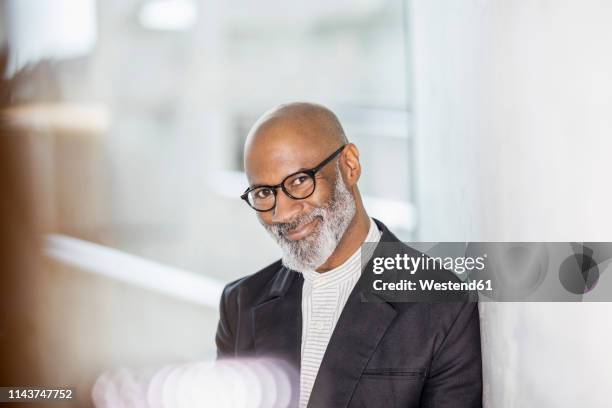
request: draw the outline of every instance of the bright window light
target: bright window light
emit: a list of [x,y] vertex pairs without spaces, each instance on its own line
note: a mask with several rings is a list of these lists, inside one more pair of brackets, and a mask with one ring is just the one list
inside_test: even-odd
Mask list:
[[12,53],[11,71],[15,71],[29,63],[34,63],[44,58],[59,59],[82,57],[88,55],[93,49],[97,39],[96,8],[96,0],[12,0],[6,3],[6,9],[8,17],[8,38]]
[[155,0],[144,3],[139,13],[139,22],[144,27],[152,30],[175,31],[182,31],[190,29],[195,23],[197,16],[197,10],[193,1],[185,0]]

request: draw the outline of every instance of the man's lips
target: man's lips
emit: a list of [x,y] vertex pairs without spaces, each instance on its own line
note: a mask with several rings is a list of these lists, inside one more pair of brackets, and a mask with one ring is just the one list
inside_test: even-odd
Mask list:
[[316,227],[319,221],[316,217],[314,220],[308,223],[299,226],[293,229],[287,231],[285,235],[287,239],[292,241],[296,241],[304,238],[311,234]]

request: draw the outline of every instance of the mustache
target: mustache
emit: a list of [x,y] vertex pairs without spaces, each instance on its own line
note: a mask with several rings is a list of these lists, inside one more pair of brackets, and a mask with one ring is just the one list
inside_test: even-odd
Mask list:
[[290,231],[301,226],[309,223],[317,219],[324,221],[324,212],[322,208],[314,208],[311,212],[297,216],[294,220],[288,222],[282,223],[276,223],[268,227],[276,236],[283,237]]

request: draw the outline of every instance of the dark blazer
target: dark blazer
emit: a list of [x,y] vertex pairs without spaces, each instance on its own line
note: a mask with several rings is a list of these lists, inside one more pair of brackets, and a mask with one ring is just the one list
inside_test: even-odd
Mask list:
[[[479,320],[477,302],[363,302],[360,294],[368,290],[369,281],[364,272],[351,293],[337,323],[320,366],[310,398],[308,406],[314,408],[371,407],[474,408],[481,407],[482,383]],[[258,272],[228,284],[223,291],[220,307],[220,318],[216,338],[218,357],[272,356],[285,360],[299,370],[300,364],[302,320],[301,307],[302,275],[283,266],[280,260]],[[381,242],[400,242],[381,222],[375,221],[382,232]],[[292,391],[294,405],[299,395],[299,388]],[[444,271],[443,279],[454,278],[450,272]],[[414,255],[419,253],[405,245],[406,251]]]

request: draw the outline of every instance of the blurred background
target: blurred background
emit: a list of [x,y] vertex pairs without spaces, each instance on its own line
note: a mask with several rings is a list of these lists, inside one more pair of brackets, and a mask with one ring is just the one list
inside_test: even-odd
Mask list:
[[[76,386],[80,405],[89,407],[91,387],[100,374],[123,367],[141,368],[213,358],[219,292],[225,283],[256,271],[280,257],[277,248],[239,196],[247,185],[242,166],[242,145],[250,127],[261,113],[280,103],[299,100],[325,104],[337,113],[350,140],[360,148],[364,170],[360,184],[369,214],[380,219],[402,239],[429,241],[612,241],[608,156],[612,148],[612,52],[612,4],[602,0],[535,0],[521,3],[498,0],[352,0],[302,2],[171,0],[1,0],[0,5],[0,42],[10,47],[4,80],[16,74],[25,79],[6,84],[14,90],[3,106],[12,125],[3,141],[3,238],[8,273],[3,291],[5,384],[43,383]],[[608,304],[490,304],[481,307],[485,365],[485,403],[491,407],[558,406],[606,407],[605,387],[612,379],[609,345],[612,335]],[[27,370],[23,354],[32,357]]]

